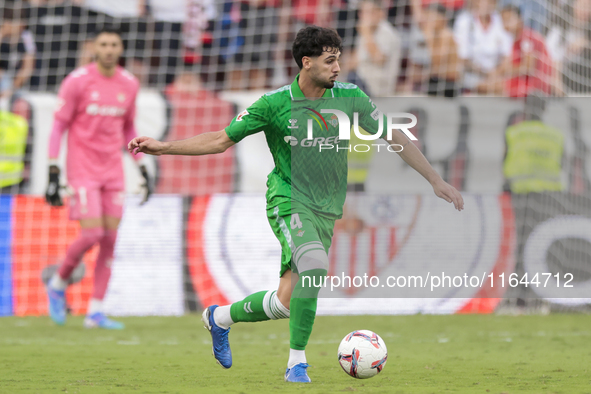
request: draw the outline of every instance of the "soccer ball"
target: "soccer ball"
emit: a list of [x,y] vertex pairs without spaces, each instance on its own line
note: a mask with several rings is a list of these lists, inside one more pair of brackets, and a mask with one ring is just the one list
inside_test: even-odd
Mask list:
[[360,330],[349,333],[341,342],[338,349],[338,357],[339,363],[344,371],[351,376],[356,378],[363,379],[369,378],[374,376],[381,372],[385,365],[387,360],[387,348],[382,338],[372,331],[366,330]]

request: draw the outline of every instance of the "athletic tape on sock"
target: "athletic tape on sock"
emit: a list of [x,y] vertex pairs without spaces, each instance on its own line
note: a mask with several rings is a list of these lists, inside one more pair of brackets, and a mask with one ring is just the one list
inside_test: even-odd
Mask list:
[[[298,271],[302,276],[307,271],[317,269],[328,270],[329,264],[329,259],[323,247],[311,242],[308,244],[300,246],[294,255],[294,261]],[[302,248],[307,245],[305,249]]]
[[282,305],[277,296],[275,290],[273,291],[268,291],[265,295],[263,302],[263,308],[267,317],[274,320],[281,319],[289,318],[290,314],[289,309]]

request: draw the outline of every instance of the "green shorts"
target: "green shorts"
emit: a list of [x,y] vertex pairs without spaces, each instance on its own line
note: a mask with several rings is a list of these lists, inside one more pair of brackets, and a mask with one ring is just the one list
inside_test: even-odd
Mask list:
[[285,202],[267,210],[267,216],[272,229],[275,235],[279,241],[282,249],[280,278],[288,268],[297,273],[295,265],[292,266],[293,256],[305,250],[322,249],[328,254],[333,234],[335,219],[331,219],[320,216],[299,203],[295,202]]

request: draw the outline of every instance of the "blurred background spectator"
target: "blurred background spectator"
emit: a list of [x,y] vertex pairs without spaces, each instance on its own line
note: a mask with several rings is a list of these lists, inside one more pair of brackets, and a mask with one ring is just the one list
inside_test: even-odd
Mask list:
[[61,79],[76,67],[78,60],[78,50],[82,47],[85,37],[89,34],[88,29],[81,21],[84,0],[36,0],[31,2],[31,17],[29,21],[30,28],[35,38],[38,51],[34,76],[31,81],[31,88],[43,90],[58,84]]
[[554,22],[548,33],[547,38],[548,51],[554,63],[555,73],[554,83],[557,87],[557,93],[561,95],[576,93],[590,93],[591,87],[591,0],[576,0],[564,4],[557,10]]
[[154,19],[154,37],[152,49],[151,64],[152,68],[150,74],[151,82],[159,83],[162,78],[164,84],[168,84],[174,81],[177,68],[181,61],[182,47],[182,37],[183,25],[186,21],[189,9],[187,0],[140,0],[140,10]]
[[520,8],[511,5],[504,8],[502,12],[503,26],[514,38],[511,54],[505,58],[499,67],[483,82],[478,86],[477,91],[485,93],[492,93],[498,95],[506,95],[510,97],[526,97],[534,92],[543,93],[547,95],[551,94],[552,69],[550,57],[546,48],[544,37],[532,29],[526,27],[522,18]]
[[405,92],[421,92],[434,96],[455,97],[460,93],[460,78],[461,64],[458,55],[458,50],[453,33],[449,25],[448,15],[452,15],[451,9],[437,3],[432,3],[424,8],[420,0],[412,0],[413,15],[416,22],[412,27],[411,36],[411,44],[408,65],[408,75],[405,88]]
[[[339,11],[343,5],[343,1],[339,0],[280,0],[279,20],[276,50],[273,55],[274,62],[272,86],[280,86],[291,82],[291,81],[299,71],[293,61],[291,54],[291,46],[298,30],[307,25],[313,24],[321,26],[334,28],[337,24],[337,19],[339,16]],[[351,29],[355,26],[352,20]]]
[[350,60],[344,62],[341,73],[345,74],[346,69],[350,68],[347,80],[358,85],[369,95],[383,97],[394,96],[400,67],[402,45],[400,36],[397,31],[386,18],[386,11],[381,0],[362,0],[359,9],[359,20],[356,27],[357,35],[355,46]]
[[[551,60],[552,81],[543,80],[557,96],[591,92],[591,0],[475,0],[125,0],[3,0],[0,4],[2,47],[0,66],[3,96],[22,86],[32,90],[55,90],[63,78],[76,67],[92,61],[93,53],[88,43],[96,29],[110,23],[122,31],[126,49],[122,64],[136,75],[144,86],[163,89],[172,82],[185,64],[196,65],[205,87],[214,90],[272,89],[289,83],[298,72],[291,56],[291,44],[297,30],[310,23],[335,28],[343,38],[342,70],[341,79],[356,83],[373,95],[382,96],[407,93],[452,97],[463,93],[478,94],[507,93],[507,75],[500,77],[502,61],[523,64],[515,55],[528,52],[530,42],[541,48],[544,41]],[[524,36],[518,39],[505,30],[499,9],[518,4]],[[533,70],[529,70],[518,85],[529,86]],[[544,56],[542,51],[523,58]]]
[[274,0],[247,0],[243,1],[224,1],[222,18],[216,24],[214,40],[219,40],[220,51],[219,56],[219,62],[225,65],[226,77],[226,89],[234,90],[239,89],[263,89],[268,86],[267,77],[272,69],[273,50],[277,38],[276,34],[279,17],[279,11],[280,1]]
[[183,59],[185,63],[190,64],[203,63],[203,51],[205,46],[211,47],[212,38],[210,32],[213,22],[217,17],[217,11],[214,0],[188,0],[187,17],[183,27]]
[[468,8],[459,14],[454,24],[454,34],[458,49],[458,53],[464,64],[464,71],[463,88],[468,91],[474,91],[489,75],[511,51],[512,43],[511,37],[504,29],[500,14],[496,10],[496,0],[473,0]]
[[35,60],[36,48],[35,42],[31,31],[27,29],[28,9],[23,1],[18,0],[12,1],[7,0],[0,14],[0,19],[2,22],[0,28],[0,98],[6,98],[10,97],[27,83],[33,73]]
[[520,8],[523,20],[525,26],[534,30],[541,34],[546,34],[549,12],[548,8],[553,0],[500,0],[498,5],[501,9],[507,6],[515,6]]

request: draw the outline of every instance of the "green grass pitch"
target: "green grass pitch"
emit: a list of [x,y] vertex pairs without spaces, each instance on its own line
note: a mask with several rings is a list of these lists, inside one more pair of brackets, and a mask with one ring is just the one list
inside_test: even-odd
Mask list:
[[[211,355],[210,337],[200,323],[200,316],[125,318],[126,330],[117,332],[82,329],[81,317],[69,318],[66,327],[55,327],[47,317],[15,318],[0,318],[0,393],[304,393],[566,393],[591,393],[591,315],[554,315],[547,316],[491,316],[487,315],[318,317],[307,351],[311,384],[287,384],[283,380],[288,350],[288,321],[280,321],[235,325],[230,334],[234,363],[231,369],[225,370],[218,366]],[[382,336],[388,346],[389,358],[383,372],[373,379],[357,380],[345,374],[338,364],[336,355],[339,342],[348,332],[357,329],[370,329]]]

